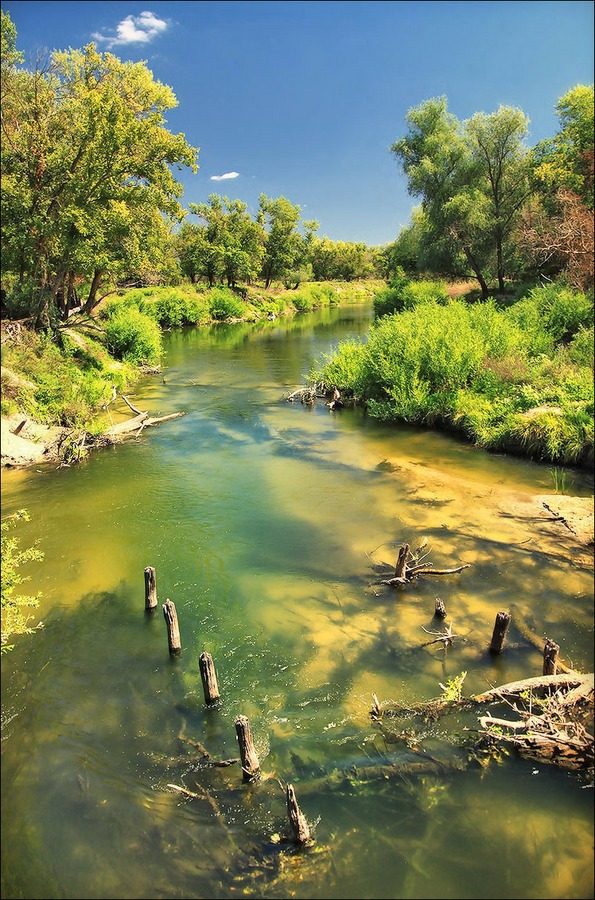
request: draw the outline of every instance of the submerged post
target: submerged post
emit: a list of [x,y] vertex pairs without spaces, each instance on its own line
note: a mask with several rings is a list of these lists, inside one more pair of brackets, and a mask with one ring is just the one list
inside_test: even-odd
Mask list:
[[555,675],[557,672],[557,665],[559,650],[559,646],[554,641],[547,639],[544,646],[543,659],[543,675]]
[[511,614],[500,610],[496,616],[496,618],[493,633],[489,650],[492,653],[501,653],[511,619]]
[[447,613],[444,602],[440,598],[436,598],[435,605],[435,609],[434,616],[437,618],[446,618]]
[[400,549],[398,559],[395,570],[395,578],[405,578],[406,567],[410,552],[410,545],[406,542]]
[[260,767],[258,757],[255,750],[252,739],[249,721],[247,717],[240,715],[235,719],[236,734],[238,740],[244,781],[252,781],[260,778]]
[[149,566],[144,569],[145,587],[145,611],[153,611],[157,606],[157,597],[156,586],[155,569]]
[[168,598],[163,605],[163,612],[167,628],[169,649],[170,655],[178,653],[181,649],[181,643],[177,615],[174,603]]
[[289,820],[294,842],[300,844],[304,844],[310,841],[310,831],[305,818],[298,805],[293,786],[288,784],[286,790],[287,808]]
[[199,658],[199,665],[206,705],[214,703],[220,696],[214,665],[211,655],[204,651]]

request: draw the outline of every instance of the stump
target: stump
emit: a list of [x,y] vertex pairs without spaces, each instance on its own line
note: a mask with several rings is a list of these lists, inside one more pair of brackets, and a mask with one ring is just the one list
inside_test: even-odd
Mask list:
[[292,785],[288,784],[286,790],[287,808],[290,825],[294,842],[300,844],[305,844],[310,841],[310,833],[308,825],[304,816],[300,810],[297,802],[294,789]]
[[214,665],[211,655],[204,651],[199,658],[199,665],[206,705],[209,705],[218,700],[220,695]]
[[444,602],[440,598],[436,598],[435,605],[435,609],[434,616],[437,618],[446,618],[447,613]]
[[236,733],[239,745],[240,755],[244,781],[252,781],[258,779],[260,775],[260,767],[258,757],[253,744],[249,721],[247,717],[240,715],[235,720]]
[[181,648],[181,643],[177,615],[174,603],[168,598],[162,606],[167,628],[169,649],[170,655],[180,652]]
[[502,650],[508,629],[511,620],[511,616],[508,612],[498,611],[496,618],[493,633],[489,649],[491,653],[500,653]]
[[144,571],[145,583],[145,611],[153,611],[157,606],[156,580],[155,575],[155,569],[152,567],[146,567]]
[[395,578],[405,578],[407,562],[410,554],[410,545],[407,543],[400,547],[398,559],[395,570]]
[[544,646],[543,659],[543,675],[553,675],[557,674],[557,663],[560,646],[548,638]]

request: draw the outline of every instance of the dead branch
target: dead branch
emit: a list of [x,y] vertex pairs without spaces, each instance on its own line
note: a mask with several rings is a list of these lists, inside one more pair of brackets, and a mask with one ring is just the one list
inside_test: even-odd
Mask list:
[[574,703],[583,698],[587,698],[593,691],[594,674],[568,673],[564,674],[532,677],[524,680],[510,683],[494,688],[481,694],[475,695],[469,699],[475,704],[494,701],[502,700],[507,696],[517,696],[526,691],[539,692],[551,689],[558,691],[566,687],[568,688],[581,689],[575,696]]
[[127,397],[122,394],[122,398],[132,411],[136,413],[138,415],[143,415],[145,416],[149,414],[146,412],[142,412],[131,404]]

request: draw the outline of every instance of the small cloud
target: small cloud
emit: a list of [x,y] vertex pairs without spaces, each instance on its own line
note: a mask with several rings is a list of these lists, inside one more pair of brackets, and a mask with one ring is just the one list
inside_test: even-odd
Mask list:
[[105,42],[109,48],[115,46],[136,43],[148,43],[155,37],[168,28],[168,23],[158,18],[151,11],[143,11],[137,16],[129,15],[117,24],[114,35],[103,35],[97,32],[92,35],[94,40]]
[[226,173],[222,175],[215,175],[210,177],[210,180],[219,181],[233,179],[239,177],[239,173],[235,172],[229,172],[231,173]]

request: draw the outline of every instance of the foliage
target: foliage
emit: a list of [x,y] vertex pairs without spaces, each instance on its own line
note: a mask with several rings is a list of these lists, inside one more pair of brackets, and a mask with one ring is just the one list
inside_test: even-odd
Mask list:
[[2,653],[14,648],[6,643],[12,635],[29,634],[34,630],[27,624],[31,617],[24,612],[26,607],[33,608],[38,606],[39,600],[38,596],[15,595],[15,591],[28,579],[19,570],[22,565],[30,561],[43,559],[43,553],[35,546],[22,550],[16,537],[9,535],[9,531],[20,521],[27,521],[29,516],[26,510],[21,510],[1,521],[1,610],[2,620],[1,635]]
[[555,137],[539,143],[533,152],[533,175],[543,194],[552,197],[562,188],[575,194],[587,209],[593,211],[593,159],[595,135],[594,128],[594,86],[577,85],[561,98],[556,106],[556,110],[560,124],[559,132]]
[[480,112],[462,124],[448,111],[446,97],[430,99],[410,110],[407,116],[409,134],[394,143],[391,149],[407,175],[410,194],[421,197],[425,228],[421,236],[421,244],[441,248],[442,257],[450,258],[450,270],[461,271],[461,254],[480,284],[484,298],[488,293],[486,276],[492,271],[497,275],[500,290],[504,291],[504,280],[507,264],[508,240],[514,229],[523,201],[528,195],[528,157],[524,142],[528,121],[520,110],[502,106],[490,116]]
[[[126,365],[116,363],[102,343],[80,329],[61,330],[53,340],[47,333],[38,333],[31,329],[22,329],[19,338],[2,345],[2,367],[19,375],[18,380],[11,380],[2,374],[3,415],[16,411],[24,412],[37,422],[68,427],[87,427],[97,414],[101,404],[111,396],[113,384],[120,390],[133,379],[133,370]],[[72,340],[71,333],[77,335],[77,341]],[[95,329],[90,334],[98,334]]]
[[111,301],[102,312],[103,325],[106,343],[109,350],[117,359],[125,361],[134,365],[159,365],[162,351],[162,345],[159,327],[154,319],[132,306]]
[[460,702],[462,694],[462,686],[466,678],[467,671],[463,671],[458,675],[447,679],[446,685],[439,683],[439,685],[442,690],[440,701],[444,703],[453,702]]
[[391,279],[387,288],[380,291],[375,295],[373,304],[374,312],[376,318],[416,307],[419,303],[432,301],[442,304],[447,303],[449,298],[446,283],[442,281],[418,280],[409,280],[404,274],[403,269],[398,268]]
[[439,425],[456,429],[483,448],[502,449],[561,464],[584,464],[593,459],[593,372],[588,337],[592,332],[592,304],[585,296],[559,285],[531,290],[524,299],[503,310],[492,300],[469,305],[457,299],[440,304],[433,300],[422,300],[414,307],[376,319],[365,342],[346,342],[311,371],[311,379],[338,387],[344,394],[364,401],[371,415],[384,420]]
[[173,175],[171,166],[195,168],[196,150],[187,144],[183,135],[171,135],[165,127],[165,112],[177,104],[171,89],[154,80],[144,63],[123,62],[110,53],[102,54],[91,43],[82,49],[53,53],[48,70],[27,71],[2,58],[2,139],[3,271],[12,273],[29,288],[31,306],[38,305],[42,321],[47,323],[52,306],[63,316],[79,301],[77,290],[84,280],[90,285],[86,302],[88,310],[95,304],[99,285],[107,273],[116,280],[143,273],[159,262],[171,222],[183,216],[178,200],[182,188]]
[[235,319],[242,318],[246,312],[246,308],[244,303],[240,297],[229,289],[224,287],[215,287],[209,291],[208,296],[209,309],[212,318],[216,320]]
[[265,252],[262,267],[262,275],[265,281],[265,290],[269,287],[272,281],[282,279],[295,268],[297,262],[303,247],[301,236],[297,229],[300,218],[300,207],[292,204],[284,197],[273,199],[261,194],[259,198],[259,213],[258,222],[264,229],[268,224],[268,230],[266,237]]

